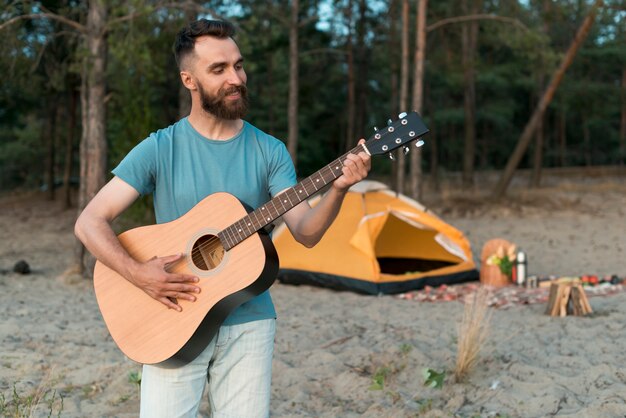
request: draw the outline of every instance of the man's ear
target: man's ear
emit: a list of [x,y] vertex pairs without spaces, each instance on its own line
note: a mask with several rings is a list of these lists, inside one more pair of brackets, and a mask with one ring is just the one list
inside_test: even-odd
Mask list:
[[186,71],[181,71],[180,74],[181,80],[185,88],[189,90],[195,90],[197,89],[196,84],[190,72]]

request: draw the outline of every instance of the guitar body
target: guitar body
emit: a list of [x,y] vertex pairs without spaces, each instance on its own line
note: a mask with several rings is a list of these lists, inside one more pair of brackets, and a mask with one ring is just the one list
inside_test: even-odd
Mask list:
[[96,297],[105,322],[114,341],[129,358],[140,363],[174,367],[190,362],[206,347],[228,315],[237,307],[268,289],[274,281],[278,271],[278,256],[268,234],[255,233],[225,252],[216,234],[248,213],[238,199],[227,193],[215,193],[205,198],[181,218],[168,223],[141,227],[120,234],[118,238],[130,255],[138,261],[181,253],[185,256],[168,271],[198,276],[201,290],[195,302],[178,300],[183,312],[173,311],[155,300],[104,264],[97,262],[94,273],[94,285]]

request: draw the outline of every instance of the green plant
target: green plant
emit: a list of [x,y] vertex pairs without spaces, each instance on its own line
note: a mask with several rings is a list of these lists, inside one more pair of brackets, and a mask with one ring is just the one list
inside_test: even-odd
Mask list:
[[130,371],[129,374],[128,379],[129,383],[134,384],[140,387],[141,385],[142,376],[141,371]]
[[141,391],[141,372],[139,371],[136,371],[128,373],[128,382],[134,384],[132,385],[137,385],[137,390]]
[[400,350],[403,355],[407,355],[413,348],[413,346],[407,343],[404,343],[400,345]]
[[515,245],[511,245],[506,251],[502,246],[499,246],[495,254],[493,254],[487,258],[486,263],[488,265],[494,265],[498,266],[501,272],[505,275],[510,278],[512,274],[512,269],[515,264],[516,256],[516,249]]
[[416,401],[419,405],[419,409],[418,414],[422,414],[426,413],[432,409],[433,401],[433,400],[429,398],[429,399],[416,400]]
[[424,386],[440,389],[442,388],[446,373],[445,370],[441,372],[438,372],[430,368],[425,368],[421,370],[424,380]]
[[385,381],[386,377],[391,373],[391,368],[384,366],[386,367],[381,367],[377,369],[377,370],[372,377],[372,384],[369,389],[372,390],[384,390]]

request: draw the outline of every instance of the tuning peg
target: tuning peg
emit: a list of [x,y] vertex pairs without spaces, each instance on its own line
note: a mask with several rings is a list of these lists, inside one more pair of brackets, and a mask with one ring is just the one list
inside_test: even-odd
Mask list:
[[404,146],[403,148],[403,152],[405,156],[406,155],[410,152],[410,148],[408,146]]
[[406,117],[407,115],[407,113],[405,112],[401,112],[398,116],[399,119],[402,119]]
[[389,155],[390,160],[395,161],[395,155],[394,157],[393,153],[390,152],[388,155]]
[[418,140],[417,142],[416,140],[415,146],[418,148],[424,145],[426,143],[422,140]]
[[378,130],[378,129],[375,125],[373,129],[376,133]]
[[390,119],[388,119],[387,124],[388,126],[392,125],[393,121]]

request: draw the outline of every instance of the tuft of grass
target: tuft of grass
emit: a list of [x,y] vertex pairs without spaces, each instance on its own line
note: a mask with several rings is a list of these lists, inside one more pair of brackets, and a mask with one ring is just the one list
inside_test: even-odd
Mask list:
[[47,388],[42,384],[32,392],[28,394],[22,394],[18,392],[14,383],[11,398],[7,399],[4,394],[0,394],[0,416],[7,418],[28,418],[34,416],[44,416],[40,413],[42,404],[46,408],[48,418],[55,417],[60,417],[63,410],[63,396],[59,394],[53,389]]
[[128,379],[129,383],[136,385],[139,387],[141,386],[142,375],[142,371],[131,371],[130,373],[129,371]]
[[489,293],[485,287],[481,286],[475,293],[472,298],[466,301],[463,316],[458,328],[458,343],[456,363],[454,371],[455,380],[458,382],[462,381],[473,369],[477,363],[481,349],[484,347],[489,331],[491,316],[491,312],[487,304]]
[[413,346],[407,343],[402,343],[404,344],[401,344],[399,349],[400,349],[401,354],[404,356],[408,355],[413,349]]
[[136,385],[137,390],[140,394],[141,391],[142,371],[131,371],[128,376],[128,380],[130,384]]
[[427,398],[429,399],[416,400],[419,406],[418,414],[424,414],[430,411],[433,407],[433,399]]
[[383,390],[385,386],[385,380],[388,375],[392,372],[391,368],[386,366],[378,368],[372,377],[372,384],[369,389],[372,390]]

